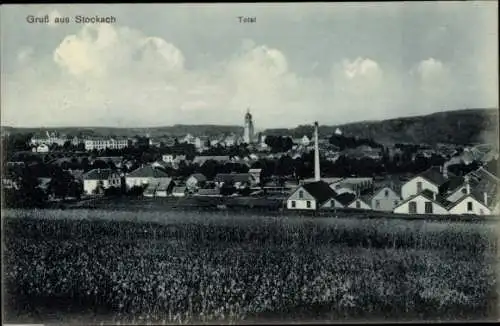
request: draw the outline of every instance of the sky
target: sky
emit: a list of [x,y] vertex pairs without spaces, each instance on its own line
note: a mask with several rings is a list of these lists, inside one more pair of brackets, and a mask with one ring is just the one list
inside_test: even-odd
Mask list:
[[[291,127],[316,121],[323,125],[392,118],[468,108],[498,108],[498,10],[496,1],[473,2],[371,3],[208,4],[127,4],[5,5],[1,7],[1,75],[2,79],[1,122],[3,126],[30,127],[87,126],[145,127],[181,124],[221,124],[242,125],[245,113],[249,107],[257,129]],[[115,16],[114,24],[77,24],[75,15],[89,16]],[[31,24],[26,21],[29,15],[40,17],[49,15],[50,24]],[[240,23],[238,16],[255,17],[255,23]],[[70,23],[56,24],[55,17],[69,17]]]

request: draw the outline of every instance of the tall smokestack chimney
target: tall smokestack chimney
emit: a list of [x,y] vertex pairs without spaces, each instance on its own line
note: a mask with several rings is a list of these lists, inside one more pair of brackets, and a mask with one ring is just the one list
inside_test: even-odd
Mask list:
[[314,161],[315,171],[315,181],[320,181],[320,166],[319,147],[319,142],[318,127],[318,123],[317,120],[314,124],[314,132],[315,150],[314,157],[315,163]]

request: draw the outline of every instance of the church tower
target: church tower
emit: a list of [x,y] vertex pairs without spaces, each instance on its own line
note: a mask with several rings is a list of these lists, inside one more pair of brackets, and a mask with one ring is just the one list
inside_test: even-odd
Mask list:
[[251,113],[250,113],[249,109],[247,109],[247,113],[245,114],[244,125],[244,134],[243,138],[245,143],[249,144],[253,143],[254,139],[254,127]]

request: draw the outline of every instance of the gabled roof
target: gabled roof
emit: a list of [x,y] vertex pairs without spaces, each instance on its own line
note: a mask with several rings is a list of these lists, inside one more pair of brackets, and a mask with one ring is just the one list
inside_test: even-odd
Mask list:
[[399,207],[412,200],[420,196],[421,196],[438,205],[439,205],[445,209],[449,209],[447,208],[451,203],[443,197],[438,195],[437,194],[434,200],[433,192],[425,188],[422,192],[409,197],[398,204],[396,207]]
[[476,201],[480,203],[486,207],[490,209],[496,204],[493,202],[492,198],[488,197],[488,198],[490,202],[487,205],[484,201],[484,194],[481,193],[477,191],[473,191],[469,194],[466,194],[453,203],[450,203],[447,208],[448,210],[451,209],[459,204],[468,198],[471,198]]
[[185,186],[177,186],[173,188],[172,193],[183,193],[187,191],[185,190],[187,190]]
[[383,192],[381,191],[387,189],[389,190],[396,194],[397,196],[401,197],[400,193],[395,189],[389,185],[385,185],[383,186],[375,187],[371,196],[370,200],[381,192]]
[[440,171],[440,167],[434,166],[419,174],[418,176],[422,177],[431,182],[437,186],[439,186],[446,182],[447,179],[442,175],[444,174]]
[[334,197],[335,199],[343,205],[346,206],[353,202],[355,200],[356,196],[355,194],[349,192],[345,192]]
[[149,165],[137,169],[128,174],[127,177],[136,178],[164,178],[169,177],[169,176],[163,169],[153,167]]
[[199,173],[195,173],[191,175],[190,178],[195,178],[197,181],[202,182],[207,180],[207,179],[203,174]]
[[335,191],[331,189],[327,182],[321,181],[315,181],[317,182],[306,183],[301,186],[302,188],[315,198],[318,203],[318,206],[322,204],[328,200],[333,198],[337,195]]
[[108,180],[110,176],[113,172],[111,169],[93,169],[84,174],[83,177],[84,180]]

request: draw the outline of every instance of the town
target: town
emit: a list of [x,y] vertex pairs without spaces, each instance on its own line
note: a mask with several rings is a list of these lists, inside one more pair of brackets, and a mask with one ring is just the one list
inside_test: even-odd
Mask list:
[[244,131],[242,135],[195,136],[188,134],[181,137],[168,136],[157,138],[141,135],[132,138],[118,137],[83,137],[63,135],[48,131],[21,139],[3,133],[2,140],[7,152],[2,181],[6,206],[26,207],[58,202],[96,200],[110,197],[141,198],[177,198],[177,202],[203,198],[245,198],[248,207],[253,207],[252,199],[267,199],[281,209],[296,211],[340,210],[344,209],[380,211],[401,214],[454,215],[498,215],[497,187],[499,179],[497,175],[498,149],[489,144],[478,144],[474,146],[406,144],[382,145],[373,140],[347,135],[338,127],[332,135],[320,135],[318,123],[310,127],[310,133],[301,137],[265,135],[255,132],[253,117],[249,109],[244,116]]

